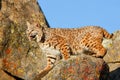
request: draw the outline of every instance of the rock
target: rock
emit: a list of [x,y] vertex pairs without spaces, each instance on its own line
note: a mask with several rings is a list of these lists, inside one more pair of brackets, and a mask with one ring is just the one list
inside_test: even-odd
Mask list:
[[120,67],[118,67],[118,68],[110,72],[109,79],[107,80],[120,80]]
[[[4,40],[4,27],[0,27],[0,58],[1,58],[3,54],[2,53],[3,45],[2,44]],[[1,26],[1,25],[0,24],[0,26]]]
[[13,78],[13,77],[9,75],[1,69],[2,67],[2,59],[0,59],[0,80],[15,80],[15,78]]
[[1,74],[0,79],[1,80],[16,80],[16,79],[10,76],[2,70],[0,70],[0,76]]
[[45,67],[46,63],[45,61],[46,61],[44,54],[41,53],[41,51],[36,43],[37,42],[29,42],[29,41],[26,36],[26,21],[33,22],[39,23],[37,24],[44,27],[48,27],[50,25],[48,25],[46,20],[36,0],[0,0],[0,37],[0,59],[2,59],[0,64],[2,64],[2,66],[0,68],[3,71],[9,74],[14,77],[15,76],[19,78],[29,80],[33,78],[33,77],[37,75],[38,71]]
[[71,56],[71,58],[70,59],[66,61],[62,60],[59,62],[57,64],[46,76],[41,79],[42,80],[107,80],[107,79],[109,72],[109,68],[107,64],[105,63],[103,59],[91,57],[92,56],[82,55],[78,56],[78,55],[76,56]]
[[[118,62],[119,64],[120,60],[120,54],[119,56],[120,45],[120,31],[116,31],[114,34],[113,39],[112,37],[112,42],[111,46],[108,50],[106,56],[105,54],[104,60],[109,63],[117,63]],[[112,70],[111,68],[110,70]]]
[[110,71],[110,79],[108,80],[120,80],[120,68],[119,70],[120,66],[120,31],[116,31],[114,34],[113,39],[112,37],[112,41],[111,48],[110,46],[107,52],[107,53],[104,58],[105,62],[109,65]]

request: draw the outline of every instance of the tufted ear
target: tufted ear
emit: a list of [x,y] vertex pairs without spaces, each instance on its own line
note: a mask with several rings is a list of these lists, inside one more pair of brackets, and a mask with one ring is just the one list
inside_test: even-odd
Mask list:
[[30,23],[28,21],[26,22],[27,26],[30,26]]
[[26,25],[27,23],[27,28],[30,28],[31,26],[29,22],[27,20]]
[[30,42],[32,39],[30,36],[31,34],[29,33],[33,30],[33,26],[27,21],[26,20],[27,29],[26,30],[26,34]]
[[44,35],[42,27],[40,27],[37,29],[38,35],[36,36],[37,38],[37,42],[42,42],[44,39]]

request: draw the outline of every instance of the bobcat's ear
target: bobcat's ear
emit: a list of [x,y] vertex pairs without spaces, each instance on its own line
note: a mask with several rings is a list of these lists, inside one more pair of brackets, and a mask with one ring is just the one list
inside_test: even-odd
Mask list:
[[27,26],[30,26],[30,24],[27,20],[26,22]]
[[31,24],[27,21],[26,20],[27,28],[32,28]]

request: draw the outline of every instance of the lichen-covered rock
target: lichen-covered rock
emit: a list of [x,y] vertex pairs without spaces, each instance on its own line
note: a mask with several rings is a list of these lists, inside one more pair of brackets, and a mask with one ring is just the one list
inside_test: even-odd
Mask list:
[[[2,57],[2,53],[3,45],[2,44],[4,40],[4,27],[0,27],[0,59]],[[1,25],[0,24],[0,26],[1,26]]]
[[113,39],[112,37],[112,42],[111,46],[108,50],[106,56],[105,54],[104,60],[109,63],[115,63],[120,62],[120,56],[119,52],[120,48],[120,31],[116,31],[114,34]]
[[114,34],[113,38],[112,39],[112,44],[110,48],[108,49],[107,53],[104,58],[104,59],[107,63],[109,65],[110,71],[110,79],[108,80],[120,80],[120,68],[119,70],[120,66],[120,31],[116,31]]
[[42,12],[36,0],[0,0],[0,58],[2,59],[0,63],[1,65],[2,63],[2,67],[0,67],[0,69],[1,69],[10,74],[18,77],[24,79],[29,80],[33,78],[37,73],[40,70],[46,65],[45,58],[44,54],[42,54],[37,44],[33,41],[34,42],[29,42],[29,41],[26,36],[26,21],[33,22],[39,23],[37,24],[44,27],[48,27],[48,25]]
[[70,59],[66,61],[62,60],[59,62],[57,64],[46,76],[41,79],[42,80],[107,80],[108,75],[109,73],[109,69],[107,65],[103,60],[103,59],[91,57],[92,56],[82,55],[78,55],[76,56],[71,56],[71,58]]
[[0,70],[0,80],[17,80],[7,74],[2,70]]
[[0,80],[14,80],[16,79],[12,77],[5,72],[1,69],[2,67],[2,59],[0,59]]

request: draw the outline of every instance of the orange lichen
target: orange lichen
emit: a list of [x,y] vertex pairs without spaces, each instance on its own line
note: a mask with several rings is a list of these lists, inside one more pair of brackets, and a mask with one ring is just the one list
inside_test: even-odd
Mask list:
[[85,70],[86,73],[89,73],[90,72],[89,67],[86,67]]
[[4,59],[3,60],[3,66],[9,68],[10,68],[10,64],[6,58]]
[[6,49],[5,53],[8,54],[10,54],[12,50],[9,48],[7,49]]
[[84,80],[89,80],[86,74],[85,74],[80,77]]
[[21,52],[22,52],[22,48],[20,47],[18,47],[18,51]]
[[8,69],[16,69],[17,67],[17,65],[13,62],[8,61],[5,57],[5,59],[3,59],[3,66],[7,68]]
[[73,67],[71,65],[67,70],[71,73],[75,73]]
[[17,68],[17,65],[13,62],[10,63],[11,65],[14,69]]

